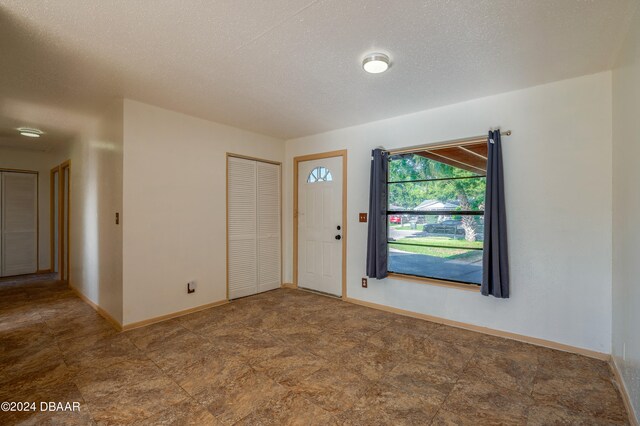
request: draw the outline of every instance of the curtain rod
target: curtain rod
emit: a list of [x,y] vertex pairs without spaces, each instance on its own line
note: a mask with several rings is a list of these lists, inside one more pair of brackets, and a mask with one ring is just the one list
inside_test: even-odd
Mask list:
[[[431,148],[441,148],[454,147],[458,146],[465,145],[475,142],[483,142],[487,141],[488,135],[481,135],[483,136],[478,136],[459,139],[437,142],[405,148],[396,149],[392,150],[386,150],[390,155],[394,155],[398,154],[407,153],[425,150]],[[501,132],[501,136],[510,136],[512,133],[511,129],[506,131]]]

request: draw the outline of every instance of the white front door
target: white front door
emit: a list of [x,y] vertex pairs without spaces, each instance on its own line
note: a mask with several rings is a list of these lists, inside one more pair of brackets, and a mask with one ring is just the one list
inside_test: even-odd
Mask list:
[[298,162],[298,286],[338,296],[342,296],[342,208],[342,182],[343,178],[342,157],[333,157],[323,159]]

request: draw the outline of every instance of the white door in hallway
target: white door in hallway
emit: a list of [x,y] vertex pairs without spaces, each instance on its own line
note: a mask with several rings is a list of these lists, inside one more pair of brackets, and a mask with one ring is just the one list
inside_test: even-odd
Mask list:
[[342,211],[343,207],[342,190],[343,180],[342,157],[331,157],[322,159],[298,162],[298,287],[309,289],[338,296],[342,296]]
[[1,233],[0,244],[0,276],[9,276],[33,273],[37,272],[37,236],[38,232],[37,223],[37,181],[38,175],[34,173],[10,172],[0,172],[0,229]]

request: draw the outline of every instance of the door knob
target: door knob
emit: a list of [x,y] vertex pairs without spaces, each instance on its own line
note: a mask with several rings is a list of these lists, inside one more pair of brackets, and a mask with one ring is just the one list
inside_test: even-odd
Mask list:
[[341,235],[336,235],[335,238],[337,240],[341,240]]

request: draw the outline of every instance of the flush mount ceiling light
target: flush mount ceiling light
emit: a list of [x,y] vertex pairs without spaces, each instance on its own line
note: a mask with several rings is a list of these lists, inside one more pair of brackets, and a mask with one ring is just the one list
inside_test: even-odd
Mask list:
[[34,138],[39,138],[43,133],[41,130],[32,128],[18,128],[19,133],[23,136]]
[[365,71],[369,73],[376,74],[384,72],[389,68],[390,64],[390,60],[388,56],[384,54],[380,53],[373,53],[366,56],[363,61],[363,67]]

